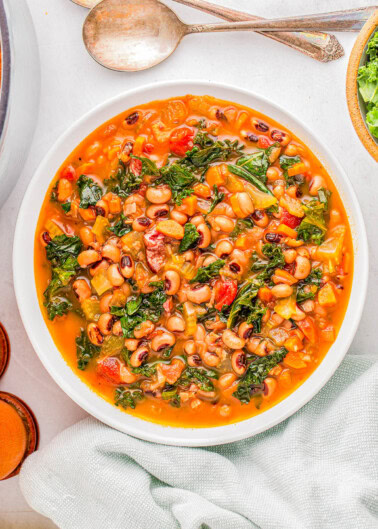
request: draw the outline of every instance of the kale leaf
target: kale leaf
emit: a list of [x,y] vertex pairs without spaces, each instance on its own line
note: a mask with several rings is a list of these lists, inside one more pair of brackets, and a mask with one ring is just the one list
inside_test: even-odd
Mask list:
[[65,235],[60,235],[51,240],[46,247],[46,253],[47,259],[53,264],[52,273],[52,277],[48,286],[44,292],[45,301],[44,304],[47,309],[48,318],[52,320],[57,316],[61,316],[66,313],[72,308],[72,304],[64,297],[56,294],[62,289],[64,289],[75,275],[79,267],[76,256],[80,253],[82,246],[79,237],[69,237]]
[[305,279],[300,281],[297,285],[296,300],[298,304],[308,299],[314,299],[316,293],[321,284],[322,276],[323,274],[321,268],[314,268],[311,272]]
[[225,264],[225,260],[221,259],[217,259],[217,260],[202,268],[199,268],[194,278],[190,280],[190,283],[196,283],[194,282],[205,283],[209,281],[209,280],[218,275],[220,270]]
[[248,314],[254,309],[255,299],[257,295],[259,289],[263,283],[254,279],[247,282],[239,291],[233,303],[232,303],[227,323],[227,328],[232,328],[235,324],[237,319],[241,317],[243,318],[248,317]]
[[271,354],[263,357],[255,357],[251,363],[248,366],[246,373],[240,381],[237,390],[232,394],[244,404],[249,403],[254,390],[259,388],[263,383],[265,379],[268,375],[270,370],[283,360],[288,352],[286,348],[282,347]]
[[262,324],[262,318],[265,314],[267,309],[263,306],[259,300],[255,300],[251,305],[251,307],[248,312],[247,323],[253,325],[253,333],[260,333]]
[[320,188],[318,191],[318,195],[319,201],[320,203],[324,204],[324,208],[328,213],[329,208],[329,204],[332,193],[330,190],[324,188]]
[[125,224],[124,222],[126,218],[126,217],[122,212],[119,219],[113,226],[112,226],[108,228],[109,230],[117,236],[120,237],[128,233],[132,230],[132,228],[131,224]]
[[143,399],[143,392],[139,389],[131,390],[121,386],[115,389],[115,398],[114,402],[116,406],[120,406],[125,409],[130,408],[135,409],[137,402]]
[[272,193],[266,185],[261,181],[259,177],[251,173],[246,169],[237,165],[229,164],[228,168],[230,172],[240,177],[254,185],[256,188],[265,193],[272,195]]
[[80,238],[76,236],[70,237],[64,234],[54,237],[46,246],[46,256],[49,261],[55,266],[60,266],[64,264],[67,258],[72,257],[76,258],[81,251],[82,245]]
[[276,268],[281,268],[285,265],[285,261],[282,249],[281,247],[273,243],[265,243],[262,249],[262,253],[266,256],[268,260],[266,261],[258,259],[252,264],[251,269],[253,271],[261,271],[257,278],[264,281],[268,280],[271,276]]
[[239,235],[247,229],[250,229],[254,227],[254,223],[252,219],[248,217],[243,219],[238,219],[235,225],[235,226],[234,230],[230,233],[230,237],[233,239],[237,238]]
[[87,335],[86,331],[82,329],[80,336],[76,338],[76,343],[77,365],[79,370],[85,370],[90,360],[99,354],[101,348],[91,343]]
[[205,143],[205,137],[206,133],[197,133],[194,143],[199,144],[194,146],[191,150],[187,152],[185,158],[180,162],[187,165],[191,165],[198,169],[207,167],[210,164],[219,161],[226,161],[235,156],[240,156],[244,148],[244,144],[239,144],[238,140],[230,141],[232,140],[227,139],[223,141],[219,140],[213,141],[208,135],[206,139],[206,146],[202,147]]
[[324,238],[327,231],[325,220],[326,209],[325,204],[314,199],[305,204],[303,207],[305,215],[301,223],[297,228],[298,236],[299,239],[319,245],[324,241]]
[[157,322],[163,312],[163,305],[167,299],[167,297],[163,289],[165,284],[162,282],[158,282],[159,286],[152,292],[147,294],[143,294],[139,296],[134,296],[130,299],[129,299],[124,307],[118,307],[112,306],[110,309],[111,314],[120,317],[120,320],[124,336],[128,338],[133,337],[133,332],[136,327],[147,320]]
[[62,203],[61,206],[63,210],[66,214],[71,210],[71,202],[64,202],[66,203]]
[[212,202],[208,211],[205,217],[206,217],[213,211],[217,204],[221,202],[224,199],[225,195],[224,193],[220,193],[218,190],[218,186],[216,184],[213,186],[214,196]]
[[58,296],[50,297],[49,301],[48,299],[44,304],[46,307],[49,320],[53,320],[57,316],[62,316],[68,312],[72,307],[72,303],[65,298]]
[[179,253],[182,253],[197,246],[200,238],[200,235],[195,225],[189,222],[185,224],[184,237],[181,239],[179,247]]
[[99,185],[95,183],[93,179],[85,175],[81,175],[77,182],[77,185],[79,189],[80,201],[80,208],[86,209],[90,206],[94,206],[101,199],[102,195],[102,191]]
[[108,190],[111,191],[121,197],[127,197],[139,188],[143,180],[143,174],[134,174],[130,169],[129,165],[124,164],[122,161],[119,161],[119,165],[117,171],[112,177],[105,181],[108,187]]
[[261,150],[248,155],[242,157],[238,160],[236,165],[245,169],[253,175],[259,178],[260,181],[265,184],[266,182],[266,173],[269,166],[268,156],[264,150]]
[[211,379],[212,378],[218,379],[218,375],[215,371],[199,368],[187,367],[184,371],[179,380],[177,384],[185,386],[191,383],[197,384],[201,390],[206,391],[214,391],[214,385]]
[[182,200],[193,193],[192,185],[196,180],[195,176],[186,168],[177,163],[172,164],[161,169],[161,177],[155,180],[155,184],[160,183],[166,184],[171,188],[172,194],[172,199],[176,204],[181,205]]

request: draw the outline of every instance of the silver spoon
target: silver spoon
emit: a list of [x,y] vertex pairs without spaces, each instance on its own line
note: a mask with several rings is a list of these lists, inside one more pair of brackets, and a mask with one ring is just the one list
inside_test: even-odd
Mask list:
[[102,0],[88,14],[83,27],[83,40],[88,51],[95,60],[107,68],[120,71],[135,71],[147,69],[160,63],[173,53],[184,36],[193,33],[246,30],[265,31],[329,30],[338,31],[358,31],[377,7],[371,7],[355,10],[272,20],[267,20],[188,25],[182,22],[172,10],[158,0]]
[[[335,36],[331,34],[320,32],[307,32],[258,32],[262,35],[286,45],[312,58],[321,62],[328,62],[339,58],[344,55],[344,51],[341,45]],[[262,18],[251,14],[242,12],[203,0],[173,0],[176,2],[184,5],[207,13],[229,21],[234,21],[257,20]],[[84,7],[91,8],[102,0],[71,0]]]

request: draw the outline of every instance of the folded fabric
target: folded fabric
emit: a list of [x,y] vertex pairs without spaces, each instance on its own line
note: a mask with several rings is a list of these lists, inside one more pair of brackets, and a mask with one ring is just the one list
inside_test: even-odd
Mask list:
[[378,529],[378,365],[373,358],[349,355],[328,384],[315,398],[292,417],[267,432],[237,443],[204,449],[172,447],[148,443],[116,431],[89,417],[58,435],[48,446],[29,457],[23,467],[20,477],[21,490],[31,507],[51,519],[62,529],[329,529]]

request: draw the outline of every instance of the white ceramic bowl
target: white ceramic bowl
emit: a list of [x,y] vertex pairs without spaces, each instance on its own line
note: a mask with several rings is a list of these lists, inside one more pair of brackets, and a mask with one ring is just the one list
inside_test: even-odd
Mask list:
[[[173,81],[153,84],[124,93],[102,104],[87,114],[67,130],[48,153],[35,174],[26,193],[20,210],[15,234],[13,264],[16,296],[23,323],[36,352],[47,370],[57,383],[78,405],[103,422],[119,430],[139,438],[163,444],[190,446],[201,446],[221,444],[243,439],[261,432],[277,424],[294,413],[312,398],[330,378],[344,357],[353,338],[360,320],[365,298],[368,278],[368,248],[363,218],[353,189],[342,168],[325,145],[296,119],[274,104],[259,96],[235,87],[205,82],[191,81]],[[254,417],[235,424],[210,428],[183,428],[164,426],[146,421],[123,412],[100,397],[75,375],[66,363],[55,345],[44,322],[38,303],[34,277],[33,253],[34,237],[38,217],[48,185],[61,164],[76,146],[91,132],[110,118],[131,107],[157,99],[163,99],[186,94],[209,94],[222,99],[236,102],[258,110],[271,117],[287,127],[309,146],[330,173],[345,205],[351,226],[355,256],[353,285],[349,305],[337,339],[316,371],[293,393],[274,407]]]

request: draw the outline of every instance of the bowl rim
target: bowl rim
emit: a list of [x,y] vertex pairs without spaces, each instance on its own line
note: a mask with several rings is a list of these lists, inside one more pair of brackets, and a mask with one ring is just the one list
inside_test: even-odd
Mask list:
[[[149,84],[122,93],[100,104],[85,114],[66,130],[47,153],[31,179],[20,208],[16,226],[13,251],[13,270],[16,299],[24,326],[33,347],[47,371],[66,394],[87,412],[109,426],[141,439],[162,444],[181,446],[214,446],[237,441],[260,433],[278,424],[297,411],[316,395],[333,374],[343,359],[352,341],[361,317],[367,290],[368,276],[368,246],[364,220],[353,188],[342,167],[329,150],[299,119],[259,94],[224,83],[194,80],[175,80]],[[242,421],[222,426],[199,428],[176,427],[150,422],[121,411],[91,390],[70,368],[55,345],[44,321],[38,302],[34,278],[34,232],[45,193],[40,194],[41,182],[45,191],[66,157],[91,131],[127,108],[158,99],[165,99],[186,94],[204,95],[210,94],[218,98],[240,103],[265,113],[291,130],[307,144],[323,164],[328,167],[346,208],[352,231],[354,251],[354,274],[349,304],[337,339],[317,368],[304,383],[279,403],[258,415]]]
[[4,5],[3,0],[0,0],[0,29],[1,55],[1,68],[0,91],[0,138],[1,138],[6,128],[6,124],[9,108],[9,98],[11,82],[11,68],[12,64],[11,49],[10,37],[7,14]]
[[346,78],[346,95],[349,112],[353,126],[360,140],[366,149],[376,162],[378,162],[378,139],[376,142],[371,134],[363,117],[361,110],[358,93],[358,87],[357,82],[358,70],[361,64],[362,55],[368,42],[376,30],[378,31],[378,8],[370,17],[361,30],[356,40],[351,52],[348,64]]

